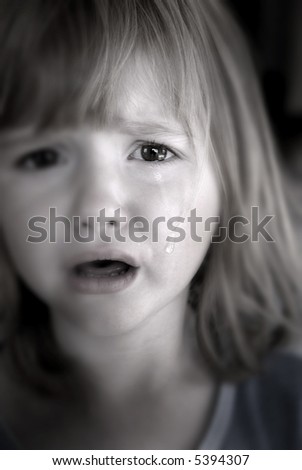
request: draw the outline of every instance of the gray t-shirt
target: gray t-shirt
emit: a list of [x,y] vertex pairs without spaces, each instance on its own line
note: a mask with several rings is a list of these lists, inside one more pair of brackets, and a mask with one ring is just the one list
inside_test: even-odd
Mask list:
[[222,384],[210,425],[199,449],[218,450],[234,449],[265,450],[302,449],[302,359],[291,353],[275,353],[265,362],[262,372],[255,376],[245,380],[238,384]]
[[[203,450],[212,450],[243,449],[247,450],[258,449],[302,449],[302,359],[290,353],[275,353],[265,362],[262,372],[237,384],[227,383],[222,384],[218,393],[212,417],[206,433],[199,447]],[[18,448],[9,432],[2,427],[0,422],[0,449],[14,449]]]

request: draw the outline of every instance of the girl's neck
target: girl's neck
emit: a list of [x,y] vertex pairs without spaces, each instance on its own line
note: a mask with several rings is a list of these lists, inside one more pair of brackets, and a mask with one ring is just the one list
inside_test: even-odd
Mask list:
[[123,334],[109,337],[93,337],[87,334],[80,329],[75,329],[62,321],[62,316],[54,315],[54,327],[57,340],[61,349],[71,360],[74,365],[72,381],[79,384],[78,390],[83,389],[88,401],[110,402],[115,405],[120,402],[124,403],[138,395],[150,395],[159,393],[168,386],[178,381],[183,374],[197,373],[206,377],[208,373],[197,347],[195,337],[193,312],[184,304],[179,303],[178,308],[174,305],[159,312],[148,319],[134,330]]

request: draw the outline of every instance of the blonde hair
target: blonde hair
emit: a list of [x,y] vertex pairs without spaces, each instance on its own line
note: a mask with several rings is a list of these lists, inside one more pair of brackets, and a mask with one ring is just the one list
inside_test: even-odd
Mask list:
[[[221,225],[226,226],[232,216],[240,215],[250,219],[251,206],[258,206],[262,215],[275,215],[269,228],[274,244],[261,238],[258,242],[234,243],[228,238],[224,243],[212,244],[205,260],[191,283],[189,300],[196,313],[198,336],[201,347],[217,370],[229,378],[257,368],[262,358],[278,340],[294,331],[299,321],[298,300],[300,296],[298,254],[294,232],[285,195],[286,189],[245,41],[238,27],[220,1],[200,0],[79,0],[63,2],[59,0],[28,0],[22,10],[16,0],[1,5],[0,39],[2,46],[0,62],[0,134],[10,128],[32,124],[38,128],[76,124],[88,120],[99,124],[110,119],[119,98],[124,74],[129,72],[138,52],[146,58],[146,67],[162,100],[191,134],[197,122],[206,134],[208,151],[220,179],[223,204],[221,211]],[[12,312],[12,302],[17,296],[12,274],[9,288],[1,287],[1,310],[8,310],[11,349],[18,360],[37,343],[39,334],[50,334],[46,311],[44,329],[33,321],[24,322],[20,306],[15,306],[15,318]],[[52,359],[44,344],[36,354],[50,364]],[[4,294],[12,291],[10,301]],[[6,270],[13,272],[6,261]]]

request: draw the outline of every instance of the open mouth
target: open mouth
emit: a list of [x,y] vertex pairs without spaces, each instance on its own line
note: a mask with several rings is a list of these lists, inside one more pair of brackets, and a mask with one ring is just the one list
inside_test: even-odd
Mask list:
[[138,277],[140,267],[135,258],[128,254],[124,253],[119,253],[112,249],[104,253],[105,250],[99,249],[100,253],[89,252],[77,257],[73,259],[73,263],[69,264],[67,277],[69,286],[76,292],[84,294],[107,294],[120,292],[131,286]]
[[137,269],[133,266],[123,261],[116,260],[110,259],[105,259],[103,260],[96,260],[88,262],[81,263],[75,266],[73,270],[75,275],[84,278],[96,278],[94,279],[109,278],[122,276],[128,273],[129,271]]

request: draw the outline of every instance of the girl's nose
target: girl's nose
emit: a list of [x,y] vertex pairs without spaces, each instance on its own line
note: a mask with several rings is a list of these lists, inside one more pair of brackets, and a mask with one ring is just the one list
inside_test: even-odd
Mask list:
[[77,216],[81,227],[85,228],[90,227],[94,224],[101,236],[108,232],[109,227],[112,232],[119,223],[120,228],[125,225],[127,208],[126,192],[124,186],[125,182],[120,170],[112,165],[106,166],[104,165],[86,166],[77,178],[76,187],[77,188],[74,200],[73,214]]

